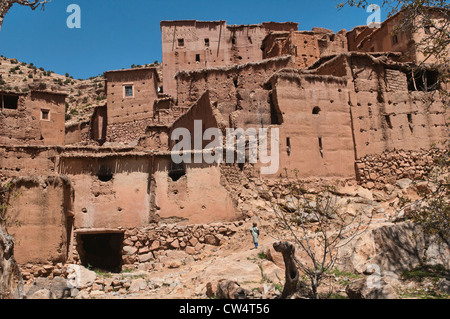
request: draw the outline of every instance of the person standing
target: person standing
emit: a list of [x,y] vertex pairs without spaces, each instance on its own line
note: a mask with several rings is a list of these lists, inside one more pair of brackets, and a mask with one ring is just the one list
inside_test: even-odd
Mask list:
[[255,223],[254,221],[253,226],[250,230],[250,232],[252,236],[254,245],[255,245],[254,249],[258,248],[259,238],[258,240],[259,236],[260,233],[256,222]]

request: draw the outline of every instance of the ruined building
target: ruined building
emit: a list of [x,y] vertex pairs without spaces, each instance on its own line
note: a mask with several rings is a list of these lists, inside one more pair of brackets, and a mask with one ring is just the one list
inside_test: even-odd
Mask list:
[[[213,163],[173,163],[171,151],[175,143],[171,138],[176,128],[184,128],[193,133],[196,119],[203,121],[201,129],[216,128],[224,132],[227,128],[278,128],[279,167],[276,173],[264,177],[278,177],[286,170],[297,169],[302,178],[352,179],[369,188],[378,187],[382,182],[405,177],[419,177],[427,165],[422,159],[431,145],[449,135],[445,110],[437,90],[440,86],[437,75],[430,72],[427,85],[412,85],[410,66],[417,61],[418,54],[406,57],[412,35],[403,34],[392,47],[390,30],[394,17],[375,29],[360,26],[349,32],[315,28],[311,31],[298,31],[298,23],[264,23],[257,25],[228,26],[225,21],[161,21],[163,64],[163,80],[155,68],[140,68],[104,72],[108,105],[95,108],[90,121],[64,127],[64,95],[43,91],[24,93],[1,92],[0,171],[3,178],[12,180],[13,186],[7,213],[15,223],[9,224],[8,231],[16,237],[16,257],[26,277],[45,276],[61,270],[58,265],[72,262],[115,270],[123,266],[146,263],[166,249],[182,249],[191,254],[199,252],[205,244],[218,244],[223,236],[230,236],[236,231],[233,222],[244,216],[230,190],[227,179],[238,166]],[[380,167],[372,164],[404,151],[418,161],[406,168],[400,161]],[[163,224],[177,224],[185,230],[174,233]],[[200,225],[221,222],[221,226],[204,228]],[[266,164],[259,162],[254,165],[258,169]]]

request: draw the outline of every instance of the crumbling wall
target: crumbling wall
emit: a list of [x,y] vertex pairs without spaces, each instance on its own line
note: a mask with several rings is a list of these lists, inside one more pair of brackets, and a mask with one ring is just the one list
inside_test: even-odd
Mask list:
[[400,150],[412,150],[429,149],[431,145],[443,139],[447,135],[446,113],[438,92],[409,91],[405,72],[398,69],[385,67],[380,64],[375,63],[368,57],[359,56],[351,58],[351,65],[355,88],[355,94],[351,94],[351,112],[357,158],[361,158],[370,154],[380,154],[385,151]]
[[90,121],[85,121],[81,122],[77,122],[71,123],[66,124],[65,131],[65,145],[89,144],[97,145],[97,143],[91,139],[90,126]]
[[169,137],[170,139],[169,131],[169,127],[162,125],[151,125],[146,128],[145,135],[139,139],[138,148],[142,148],[148,150],[152,150],[169,151]]
[[147,126],[151,125],[154,121],[151,119],[142,119],[123,123],[108,124],[107,131],[107,136],[106,140],[109,142],[124,143],[137,143],[140,137],[144,136],[146,131]]
[[350,50],[366,52],[402,52],[401,60],[403,61],[416,62],[416,51],[413,42],[412,43],[413,36],[410,30],[404,31],[397,30],[402,18],[404,16],[400,13],[383,22],[379,28],[354,31],[350,33],[352,38]]
[[164,92],[176,97],[177,91],[177,84],[174,78],[179,71],[185,71],[209,68],[222,67],[230,65],[261,61],[263,57],[261,47],[264,38],[269,32],[298,30],[298,23],[267,23],[251,25],[237,25],[227,26],[226,21],[205,21],[185,20],[183,21],[161,21],[164,85]]
[[348,51],[347,39],[345,29],[336,34],[329,30],[321,28],[313,28],[312,31],[273,32],[267,35],[263,42],[262,48],[264,53],[263,58],[271,58],[287,54],[294,56],[295,60],[295,68],[299,69],[303,69],[312,65],[322,57],[343,53]]
[[70,182],[66,179],[58,177],[25,177],[12,180],[13,187],[10,192],[9,206],[6,213],[8,231],[15,239],[15,258],[20,265],[29,263],[40,264],[66,262],[68,251],[67,251],[71,235],[71,224]]
[[249,63],[244,65],[222,68],[208,69],[186,72],[179,72],[177,75],[178,93],[178,102],[188,105],[192,104],[199,99],[204,92],[208,89],[211,102],[221,114],[223,120],[228,126],[246,128],[249,126],[254,126],[269,125],[270,103],[268,96],[268,91],[264,89],[264,84],[269,77],[282,68],[293,67],[293,61],[290,55],[278,58],[265,60],[258,63]]
[[34,176],[51,175],[55,174],[56,160],[60,152],[57,147],[48,147],[36,146],[20,147],[7,146],[3,147],[0,147],[0,156],[1,160],[0,171],[4,176],[9,178],[13,177],[28,176]]
[[[173,124],[169,129],[167,137],[171,139],[174,131],[180,128],[189,130],[191,136],[191,141],[190,141],[192,149],[194,149],[195,143],[195,139],[196,135],[203,137],[206,130],[210,128],[216,128],[219,126],[218,122],[215,117],[214,111],[212,108],[209,96],[209,91],[206,91],[196,103],[184,114],[177,120]],[[205,140],[202,138],[201,148],[204,148],[213,141]],[[174,145],[176,141],[169,140],[170,150]],[[201,121],[201,125],[195,126],[195,121]]]

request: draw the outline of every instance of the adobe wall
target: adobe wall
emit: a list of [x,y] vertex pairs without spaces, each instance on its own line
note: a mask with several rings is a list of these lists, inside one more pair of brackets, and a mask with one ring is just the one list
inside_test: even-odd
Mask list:
[[445,119],[446,115],[442,102],[437,91],[433,92],[408,91],[407,78],[405,72],[397,69],[386,67],[372,63],[368,57],[352,57],[352,73],[354,78],[355,94],[351,94],[351,111],[357,158],[361,158],[370,154],[380,154],[385,151],[400,150],[412,150],[429,149],[433,143],[440,141],[447,136]]
[[273,76],[270,82],[273,88],[272,93],[274,106],[280,114],[279,125],[274,127],[280,127],[280,166],[279,173],[283,173],[285,167],[289,172],[295,169],[298,170],[299,177],[342,177],[346,178],[355,176],[354,163],[355,158],[350,116],[349,112],[348,97],[349,92],[346,79],[329,76],[319,76],[303,75],[296,71],[282,71]]
[[[219,127],[219,123],[217,121],[213,110],[211,104],[208,91],[206,91],[198,101],[184,114],[177,120],[175,121],[169,129],[168,134],[169,149],[172,149],[175,143],[171,138],[174,131],[180,128],[189,130],[191,137],[191,145],[193,150],[195,143],[195,120],[202,120],[202,125],[198,127],[202,130],[197,132],[203,137],[206,130],[210,128],[215,128]],[[213,141],[205,140],[202,138],[202,144],[200,145],[203,149]]]
[[13,187],[10,198],[10,206],[7,211],[8,221],[8,232],[15,237],[15,245],[14,256],[19,264],[33,263],[38,264],[43,264],[63,262],[67,260],[68,247],[71,234],[71,217],[70,212],[71,206],[70,197],[71,189],[68,180],[58,177],[26,177],[13,180]]
[[165,151],[169,151],[169,137],[170,139],[169,131],[169,127],[165,125],[151,125],[153,126],[148,126],[145,132],[145,136],[143,136],[139,139],[138,148],[149,150]]
[[82,122],[78,122],[66,124],[65,129],[65,145],[75,145],[81,143],[89,144],[95,142],[91,140],[90,127],[90,121],[84,121]]
[[161,21],[164,85],[164,92],[176,97],[177,87],[174,79],[177,72],[226,66],[236,64],[243,64],[263,60],[261,45],[266,34],[272,31],[288,31],[297,29],[298,23],[266,23],[254,25],[239,25],[227,26],[226,21],[205,21],[186,20],[182,21]]
[[155,200],[156,212],[162,220],[170,220],[179,222],[183,224],[206,224],[216,222],[222,222],[238,220],[241,217],[235,208],[235,205],[224,186],[222,184],[220,167],[216,165],[200,164],[185,164],[185,175],[175,181],[168,175],[171,165],[171,161],[170,157],[159,157],[154,169],[153,177],[155,188]]
[[212,69],[208,69],[186,72],[180,72],[177,74],[178,98],[179,103],[186,105],[190,105],[196,102],[206,90],[208,90],[211,102],[218,111],[220,111],[222,117],[221,122],[228,127],[237,127],[246,128],[250,126],[261,126],[261,124],[266,126],[270,124],[270,104],[268,95],[268,91],[263,88],[263,85],[270,76],[279,70],[285,68],[293,67],[293,60],[289,55],[277,58],[264,60],[258,63],[249,63],[244,65]]
[[57,147],[51,147],[33,146],[23,147],[5,146],[0,148],[0,157],[1,159],[0,172],[7,178],[33,176],[38,176],[53,175],[56,173],[55,168],[55,164],[60,153]]
[[[412,35],[410,32],[400,32],[396,31],[396,27],[399,22],[399,15],[383,23],[381,28],[377,29],[362,41],[357,51],[370,52],[403,52],[402,59],[404,61],[416,61],[416,56],[414,47],[411,43]],[[394,38],[393,36],[396,32],[396,42],[394,42]]]
[[[108,124],[112,124],[128,122],[153,116],[153,107],[154,101],[157,97],[158,93],[158,76],[155,68],[138,68],[126,70],[112,71],[105,72],[106,83],[107,87],[107,118]],[[133,86],[133,96],[125,96],[125,88],[123,87],[127,85]]]
[[[99,129],[92,131],[102,139],[106,138],[111,142],[129,142],[135,140],[144,133],[147,123],[151,122],[154,114],[154,103],[158,96],[159,77],[155,68],[138,68],[132,69],[105,72],[107,90],[107,112],[106,119],[104,113],[98,113],[94,120],[93,125]],[[125,86],[132,86],[132,96],[125,96]],[[105,133],[103,127],[107,122],[107,128]],[[102,128],[98,127],[101,124]]]
[[145,157],[138,157],[130,155],[116,156],[97,156],[92,154],[85,156],[62,156],[59,168],[59,173],[68,176],[73,185],[74,195],[73,211],[74,215],[74,229],[98,228],[131,228],[141,226],[149,223],[150,215],[150,207],[149,170],[150,161]]
[[347,39],[345,29],[335,34],[330,30],[314,27],[312,31],[278,32],[271,33],[263,40],[263,58],[271,58],[287,54],[289,54],[295,57],[295,68],[300,69],[306,68],[313,64],[322,57],[330,55],[339,54],[348,51]]
[[[27,94],[7,94],[18,96],[18,102],[17,109],[10,109],[4,108],[0,114],[2,125],[0,129],[0,144],[9,145],[64,145],[65,133],[65,95],[49,92],[44,92],[32,91]],[[42,110],[48,111],[47,119],[42,118]],[[5,92],[0,95],[5,95]]]
[[[361,26],[357,27],[347,34],[349,46],[349,51],[374,52],[401,52],[402,61],[407,62],[412,62],[418,64],[422,62],[429,63],[437,63],[435,57],[427,57],[419,51],[422,50],[431,43],[427,43],[424,47],[418,49],[417,45],[430,36],[426,34],[425,27],[425,23],[417,18],[417,21],[412,21],[412,18],[406,17],[415,27],[404,25],[403,18],[405,20],[404,13],[400,12],[383,22],[379,28],[372,28]],[[441,26],[447,17],[442,16],[440,12],[431,9],[422,13],[436,25]],[[434,31],[430,29],[430,35]]]

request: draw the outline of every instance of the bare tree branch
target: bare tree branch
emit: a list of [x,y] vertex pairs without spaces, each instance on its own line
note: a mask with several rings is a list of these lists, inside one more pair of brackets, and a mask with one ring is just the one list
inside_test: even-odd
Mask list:
[[11,8],[16,3],[20,5],[29,7],[33,10],[34,10],[40,7],[42,11],[43,10],[45,9],[45,5],[51,2],[53,0],[0,0],[0,31],[5,17],[8,12]]

